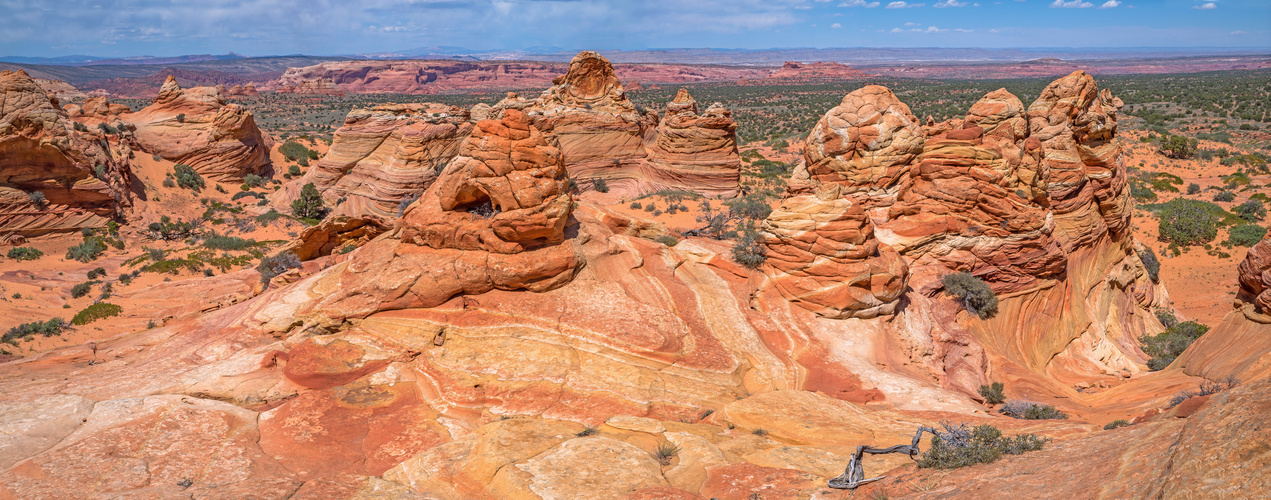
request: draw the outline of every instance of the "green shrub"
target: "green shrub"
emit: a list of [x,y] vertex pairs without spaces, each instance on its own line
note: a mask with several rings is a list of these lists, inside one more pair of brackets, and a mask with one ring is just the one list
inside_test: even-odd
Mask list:
[[760,236],[756,230],[751,226],[747,226],[732,248],[731,253],[733,260],[744,267],[751,269],[758,269],[766,260],[766,249],[760,241]]
[[178,240],[187,238],[193,235],[197,227],[196,222],[179,220],[174,221],[168,216],[165,215],[161,217],[159,222],[155,222],[148,225],[147,229],[150,236],[155,239],[170,240]]
[[1123,427],[1131,425],[1127,420],[1121,419],[1117,419],[1107,424],[1102,428],[1105,430],[1111,430]]
[[1130,181],[1130,194],[1132,198],[1139,201],[1148,202],[1155,201],[1157,197],[1156,193],[1152,190],[1144,183],[1136,178]]
[[918,468],[953,469],[977,464],[994,462],[1004,454],[1018,455],[1028,451],[1036,451],[1042,449],[1049,440],[1032,434],[1022,434],[1009,438],[1003,438],[1001,431],[990,425],[982,425],[968,429],[966,424],[953,425],[944,421],[942,430],[937,430],[931,440],[931,446],[922,456],[918,463]]
[[1177,318],[1171,310],[1163,308],[1159,308],[1154,311],[1154,315],[1163,326],[1167,328],[1173,327],[1174,325],[1179,324]]
[[1179,198],[1163,204],[1161,208],[1158,224],[1158,231],[1160,239],[1182,245],[1204,244],[1212,241],[1217,235],[1217,229],[1220,220],[1208,206],[1212,204],[1201,201]]
[[39,334],[45,337],[60,335],[64,329],[69,326],[65,321],[57,317],[55,317],[43,322],[34,322],[24,323],[10,329],[0,337],[0,341],[16,345],[16,340]]
[[1188,184],[1187,193],[1189,195],[1194,195],[1200,192],[1201,188],[1198,184],[1194,183]]
[[7,253],[7,257],[19,261],[24,261],[35,260],[44,255],[43,252],[35,248],[29,247],[17,247],[10,249]]
[[1258,243],[1265,236],[1267,229],[1261,226],[1252,224],[1248,224],[1233,227],[1229,232],[1227,243],[1234,246],[1250,247]]
[[1136,253],[1144,265],[1144,266],[1151,280],[1155,283],[1159,283],[1159,273],[1161,265],[1160,261],[1151,249],[1146,246],[1141,250]]
[[1218,202],[1229,202],[1234,201],[1236,196],[1233,192],[1224,190],[1217,193],[1212,197],[1213,201]]
[[203,246],[210,249],[219,250],[231,250],[238,251],[248,249],[260,244],[254,240],[230,236],[220,235],[214,233],[203,240]]
[[999,411],[1003,414],[1018,419],[1035,420],[1068,419],[1067,414],[1050,405],[1041,405],[1024,400],[1013,400],[1006,403]]
[[761,221],[767,218],[772,211],[771,207],[767,200],[757,194],[752,194],[745,196],[725,201],[723,204],[729,208],[730,217],[749,219],[757,221]]
[[299,166],[295,165],[290,165],[288,168],[288,174],[292,175],[293,176],[297,176],[301,175],[301,170]]
[[266,179],[258,175],[254,174],[247,174],[243,180],[243,184],[249,187],[249,189],[265,185],[267,183]]
[[942,278],[942,282],[945,292],[958,298],[969,313],[983,319],[989,319],[995,316],[998,311],[998,300],[990,287],[982,280],[964,272],[950,273]]
[[1208,327],[1194,321],[1187,321],[1170,326],[1165,331],[1153,336],[1143,335],[1139,339],[1143,352],[1151,357],[1146,365],[1153,371],[1161,370],[1168,366],[1189,346],[1197,339],[1208,331]]
[[292,140],[288,140],[279,147],[279,152],[283,154],[288,161],[297,161],[303,158],[307,160],[310,156],[310,150],[301,144]]
[[66,254],[65,258],[87,263],[92,261],[99,257],[106,249],[106,245],[98,238],[88,238],[79,244],[69,248]]
[[1004,384],[1001,382],[994,382],[989,385],[981,385],[978,390],[979,394],[985,398],[986,403],[991,404],[1000,404],[1005,401],[1004,388]]
[[1185,137],[1171,135],[1162,139],[1159,149],[1161,153],[1170,158],[1179,159],[1184,159],[1192,157],[1196,152],[1198,144],[1197,139],[1189,139]]
[[198,192],[205,187],[205,181],[192,167],[182,164],[178,164],[174,166],[174,176],[176,180],[176,185],[182,188],[189,189]]
[[75,325],[85,325],[92,322],[110,317],[119,316],[122,312],[122,307],[120,306],[104,302],[98,302],[87,307],[75,315],[70,322]]
[[1258,222],[1265,218],[1267,212],[1265,207],[1260,200],[1251,199],[1233,208],[1233,212],[1243,219],[1249,222]]
[[609,193],[609,188],[605,179],[601,178],[595,178],[592,180],[593,188],[596,192],[603,193]]
[[325,214],[324,202],[320,194],[313,183],[308,183],[303,186],[299,197],[291,203],[291,207],[293,215],[302,219],[321,219]]
[[261,215],[256,217],[258,223],[266,224],[271,223],[279,219],[284,217],[284,215],[271,208],[269,211]]

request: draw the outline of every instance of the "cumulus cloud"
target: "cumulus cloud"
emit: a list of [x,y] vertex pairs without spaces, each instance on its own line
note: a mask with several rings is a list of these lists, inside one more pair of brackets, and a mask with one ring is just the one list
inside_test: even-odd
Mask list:
[[1202,10],[1210,10],[1217,9],[1217,4],[1214,2],[1209,2],[1196,6],[1192,7],[1193,9]]
[[834,29],[837,29],[842,27],[840,23],[833,23],[830,27]]
[[956,0],[943,0],[932,5],[935,8],[966,7],[968,4],[964,2],[959,2]]
[[875,1],[871,2],[867,2],[864,0],[848,0],[839,4],[838,7],[855,7],[874,8],[879,6],[881,2]]
[[1067,1],[1061,0],[1054,0],[1050,5],[1051,8],[1089,8],[1094,7],[1094,4],[1081,0],[1071,0]]
[[902,0],[900,1],[894,1],[889,3],[886,7],[888,9],[894,9],[913,8],[922,7],[926,5],[925,3],[908,3]]
[[1121,5],[1121,2],[1114,0],[1109,0],[1098,7],[1101,9],[1108,9],[1117,7]]

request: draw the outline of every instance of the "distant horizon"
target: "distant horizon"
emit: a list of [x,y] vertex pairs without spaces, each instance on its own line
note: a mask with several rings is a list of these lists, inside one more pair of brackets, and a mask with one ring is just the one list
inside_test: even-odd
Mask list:
[[551,56],[576,53],[588,50],[604,53],[640,53],[705,51],[738,52],[843,51],[851,50],[898,51],[977,51],[996,52],[1063,53],[1098,55],[1103,54],[1128,53],[1156,54],[1178,52],[1184,53],[1193,52],[1217,54],[1248,55],[1271,54],[1271,46],[1215,46],[1211,47],[1179,46],[1074,47],[1053,46],[985,47],[968,46],[962,47],[935,47],[853,46],[827,47],[789,46],[760,48],[712,47],[663,47],[635,49],[536,47],[521,49],[473,49],[461,47],[423,47],[366,53],[322,54],[316,53],[262,54],[244,54],[231,51],[223,53],[202,52],[165,55],[135,54],[116,56],[89,54],[69,54],[50,56],[30,56],[14,54],[0,54],[0,62],[39,64],[38,60],[50,61],[65,60],[86,61],[172,59],[206,57],[226,60],[295,57],[320,57],[366,59],[397,59],[390,55],[399,55],[403,59],[415,58],[421,55],[458,57],[504,53],[524,54],[530,56]]

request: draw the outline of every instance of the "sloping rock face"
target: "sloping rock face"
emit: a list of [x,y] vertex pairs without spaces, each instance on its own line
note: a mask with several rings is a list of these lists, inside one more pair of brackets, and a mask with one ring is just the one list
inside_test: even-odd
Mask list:
[[717,196],[731,197],[736,195],[740,176],[740,162],[736,134],[737,126],[729,111],[716,102],[700,113],[696,102],[686,89],[680,89],[673,101],[667,104],[666,111],[656,129],[652,143],[647,145],[650,160],[662,181],[690,187],[695,191]]
[[1257,311],[1266,314],[1271,314],[1271,242],[1264,238],[1262,241],[1250,248],[1245,258],[1238,266],[1240,290],[1239,299],[1251,303],[1257,307]]
[[196,87],[183,90],[177,83],[175,77],[168,76],[153,104],[135,113],[126,115],[122,118],[135,126],[135,139],[144,151],[178,163],[189,165],[203,176],[219,180],[238,180],[247,174],[260,173],[270,166],[269,151],[273,144],[272,139],[258,129],[250,112],[236,104],[227,104],[215,87]]
[[[820,120],[808,138],[804,164],[797,168],[789,184],[792,195],[763,225],[768,258],[763,286],[825,317],[866,317],[894,313],[905,298],[911,305],[903,321],[922,332],[917,337],[943,339],[932,347],[911,351],[911,362],[927,366],[943,383],[969,391],[1009,364],[1062,381],[1091,375],[1126,376],[1141,369],[1136,337],[1161,328],[1148,309],[1167,303],[1163,288],[1151,282],[1135,251],[1137,245],[1124,229],[1129,225],[1128,199],[1115,129],[1116,101],[1080,71],[1052,83],[1029,109],[1005,90],[991,92],[973,106],[966,118],[922,127],[904,104],[884,87],[867,86],[851,93]],[[1003,301],[1002,313],[990,321],[950,324],[939,316],[958,313],[960,307],[944,310],[942,277],[952,272],[968,272],[987,282]]]
[[433,183],[446,164],[457,155],[461,144],[473,130],[468,111],[462,108],[432,103],[390,104],[352,110],[342,127],[335,132],[332,144],[325,156],[299,180],[288,183],[273,199],[285,211],[304,184],[313,183],[329,206],[334,206],[333,214],[354,217],[372,216],[387,219],[399,217],[405,207],[401,206],[404,199],[417,198]]
[[1219,324],[1188,347],[1169,368],[1180,368],[1184,373],[1217,381],[1232,379],[1244,381],[1271,378],[1271,309],[1267,308],[1268,303],[1271,263],[1271,239],[1265,238],[1249,249],[1245,258],[1238,266],[1239,291],[1233,305],[1234,310],[1228,313]]
[[[98,128],[76,130],[76,124],[52,97],[24,72],[0,71],[0,233],[32,235],[55,231],[68,231],[86,227],[101,227],[124,207],[131,205],[128,181],[130,170],[126,128],[111,135]],[[33,192],[43,194],[42,202]]]

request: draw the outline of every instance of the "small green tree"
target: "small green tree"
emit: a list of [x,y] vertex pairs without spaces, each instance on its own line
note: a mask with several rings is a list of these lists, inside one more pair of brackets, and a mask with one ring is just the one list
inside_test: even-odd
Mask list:
[[1169,135],[1162,140],[1159,149],[1161,153],[1170,158],[1179,159],[1191,158],[1197,152],[1198,142],[1196,139],[1190,139],[1180,136]]
[[308,183],[303,186],[299,197],[291,203],[291,207],[293,215],[302,219],[321,219],[325,214],[325,207],[323,199],[313,183]]
[[1245,202],[1233,208],[1233,212],[1247,221],[1252,222],[1257,222],[1265,218],[1267,212],[1265,207],[1262,202],[1256,199],[1250,199]]
[[1202,201],[1179,198],[1164,204],[1161,210],[1158,223],[1158,234],[1161,239],[1181,245],[1191,245],[1208,243],[1216,238],[1219,219],[1211,208],[1212,204]]

